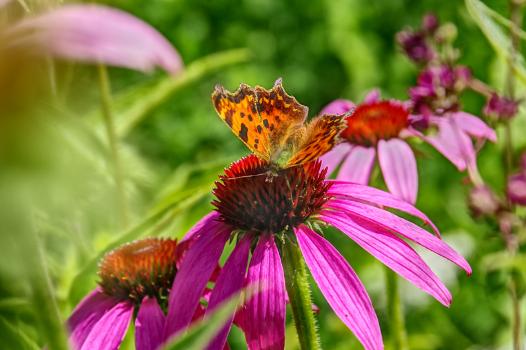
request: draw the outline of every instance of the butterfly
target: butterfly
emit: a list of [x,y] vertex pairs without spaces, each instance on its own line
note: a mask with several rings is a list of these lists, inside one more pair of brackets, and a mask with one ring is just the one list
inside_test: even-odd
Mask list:
[[241,84],[238,90],[232,93],[217,85],[212,95],[213,104],[219,116],[230,128],[235,135],[257,156],[266,161],[272,166],[278,169],[283,169],[303,164],[315,160],[333,148],[339,140],[339,134],[346,128],[345,115],[321,115],[306,123],[308,108],[302,105],[293,97],[287,94],[283,88],[281,79],[278,79],[272,89],[268,90],[258,86],[252,88],[245,84]]

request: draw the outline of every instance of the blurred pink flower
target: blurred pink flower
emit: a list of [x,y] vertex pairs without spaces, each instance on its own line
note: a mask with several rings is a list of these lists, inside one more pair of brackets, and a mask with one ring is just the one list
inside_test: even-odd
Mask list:
[[501,96],[496,93],[492,93],[484,108],[484,114],[495,119],[500,120],[508,120],[514,117],[518,112],[519,105],[520,101],[511,99],[504,96]]
[[5,32],[2,40],[8,48],[33,50],[37,53],[49,55],[60,58],[90,63],[99,63],[145,71],[151,71],[157,65],[173,75],[184,67],[180,56],[171,44],[158,32],[152,27],[143,21],[123,11],[99,5],[65,5],[50,11],[20,20]]
[[[285,333],[286,293],[284,272],[277,243],[298,244],[309,270],[321,291],[336,314],[355,335],[367,350],[384,349],[378,320],[370,299],[363,285],[349,264],[329,241],[311,228],[311,221],[320,221],[337,228],[388,267],[447,306],[451,303],[451,296],[448,290],[417,253],[402,238],[410,240],[450,260],[471,274],[471,269],[467,261],[440,239],[438,231],[426,216],[411,205],[386,192],[355,183],[325,180],[326,172],[319,161],[280,170],[276,175],[269,175],[269,165],[253,154],[232,164],[216,183],[214,204],[216,209],[201,220],[190,233],[195,242],[185,256],[171,289],[165,333],[165,338],[187,328],[199,303],[200,297],[227,241],[237,241],[235,248],[222,269],[210,297],[208,312],[226,298],[246,285],[255,286],[256,294],[247,300],[236,315],[235,321],[244,331],[249,349],[283,349]],[[435,229],[436,236],[418,226],[384,209],[393,208],[421,219]],[[208,348],[222,350],[234,318],[232,318]],[[251,246],[255,248],[250,259]]]
[[[166,299],[182,258],[191,243],[191,239],[178,244],[175,240],[150,238],[126,244],[108,253],[101,262],[99,268],[100,285],[81,301],[68,320],[68,327],[70,331],[70,344],[77,350],[115,350],[119,348],[135,312],[135,346],[137,350],[156,350],[164,341],[163,334],[165,323],[165,316],[159,303]],[[195,317],[203,314],[203,310],[197,309]]]

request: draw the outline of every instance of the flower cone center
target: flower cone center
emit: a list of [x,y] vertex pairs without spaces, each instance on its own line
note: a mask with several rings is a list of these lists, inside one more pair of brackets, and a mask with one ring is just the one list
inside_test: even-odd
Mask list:
[[177,272],[177,241],[169,239],[149,238],[126,244],[110,252],[104,257],[99,266],[99,274],[100,280],[99,284],[105,293],[119,299],[140,302],[145,295],[162,299],[166,297]]
[[383,101],[372,103],[359,105],[351,115],[347,117],[347,128],[341,133],[341,137],[347,140],[351,143],[367,146],[375,145],[381,139],[385,140],[397,137],[402,130],[408,126],[408,122],[409,113],[402,105],[389,101]]
[[276,170],[264,161],[252,155],[232,164],[225,172],[216,183],[214,191],[216,199],[213,203],[221,215],[222,220],[237,229],[247,231],[271,233],[278,233],[292,228],[304,222],[313,214],[317,212],[328,199],[327,193],[330,184],[325,182],[326,169],[322,169],[319,161],[289,168]]

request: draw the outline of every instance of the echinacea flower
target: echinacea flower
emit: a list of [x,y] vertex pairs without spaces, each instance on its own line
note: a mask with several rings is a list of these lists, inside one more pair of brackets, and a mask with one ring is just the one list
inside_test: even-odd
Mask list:
[[[279,248],[291,243],[299,248],[315,281],[335,313],[354,334],[367,350],[383,349],[382,337],[377,317],[368,294],[353,269],[337,250],[319,231],[320,225],[329,225],[337,228],[390,268],[447,306],[451,303],[451,295],[445,286],[404,238],[414,242],[446,258],[471,273],[469,263],[438,237],[438,230],[424,214],[406,202],[388,193],[356,183],[326,180],[326,171],[319,160],[280,169],[254,155],[250,155],[229,166],[216,183],[213,205],[217,208],[202,219],[190,232],[195,242],[187,252],[172,286],[164,337],[184,331],[190,323],[203,291],[228,240],[235,242],[235,247],[222,269],[210,296],[207,312],[211,311],[222,301],[246,285],[255,287],[256,294],[246,300],[234,319],[244,332],[249,349],[284,349],[287,292],[285,277]],[[415,224],[397,216],[384,208],[393,208],[421,219],[432,227],[436,236]],[[234,320],[233,316],[207,349],[222,349]],[[299,105],[288,108],[299,110]]]
[[368,184],[373,166],[377,157],[386,184],[391,193],[408,202],[414,204],[416,200],[418,188],[418,177],[415,156],[409,145],[403,140],[402,136],[409,126],[409,111],[402,103],[394,100],[380,100],[378,91],[374,90],[366,96],[363,103],[355,107],[351,101],[343,100],[335,100],[323,109],[322,113],[344,114],[353,111],[347,118],[347,128],[340,135],[342,142],[331,151],[322,157],[323,164],[328,167],[328,174],[332,173],[341,163],[336,179],[363,184]]
[[173,75],[182,69],[182,61],[179,55],[172,45],[158,32],[151,26],[139,19],[123,11],[100,5],[83,5],[71,4],[61,6],[46,12],[22,19],[14,24],[1,35],[3,48],[30,50],[37,53],[65,59],[91,63],[99,63],[135,69],[148,72],[158,65]]
[[496,142],[496,132],[478,117],[460,110],[459,101],[459,95],[466,87],[470,78],[469,68],[461,66],[452,67],[445,65],[437,67],[431,67],[423,71],[419,76],[417,86],[410,89],[410,95],[412,104],[411,119],[411,128],[408,128],[409,133],[422,139],[433,146],[461,171],[468,170],[476,171],[476,150],[473,145],[472,138],[480,142],[487,140]]
[[[115,350],[119,348],[131,321],[135,316],[135,344],[137,350],[154,350],[164,341],[163,334],[165,319],[164,310],[168,308],[167,302],[170,288],[176,275],[183,256],[190,245],[190,240],[178,244],[175,240],[154,238],[148,238],[123,245],[105,255],[99,266],[99,286],[81,301],[68,320],[68,327],[70,331],[70,342],[75,350]],[[202,310],[197,310],[197,314],[203,314]]]

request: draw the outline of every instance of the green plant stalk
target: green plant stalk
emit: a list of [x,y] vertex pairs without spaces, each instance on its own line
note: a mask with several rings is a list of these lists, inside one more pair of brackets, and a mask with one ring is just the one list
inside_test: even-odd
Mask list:
[[286,237],[282,244],[282,255],[286,286],[287,291],[300,344],[300,348],[303,350],[321,349],[317,332],[314,315],[312,309],[311,293],[307,277],[307,273],[304,261],[301,253],[297,244]]
[[[519,34],[514,28],[521,28],[523,18],[522,3],[516,0],[510,0],[510,20],[513,25],[510,29],[511,50],[506,83],[506,92],[509,98],[515,98],[515,73],[514,69],[520,50],[520,46],[521,40]],[[521,297],[518,293],[518,283],[516,275],[513,272],[510,277],[511,279],[509,289],[512,306],[512,326],[513,344],[514,350],[522,350],[522,330],[521,307]],[[509,176],[512,170],[513,164],[513,146],[511,128],[511,121],[507,120],[505,127],[505,147],[506,169],[506,175]],[[516,244],[508,244],[507,245],[510,254],[515,255],[517,248]]]
[[168,99],[172,95],[179,90],[197,81],[206,75],[217,71],[228,66],[248,61],[252,56],[248,49],[236,49],[223,52],[212,54],[195,61],[188,65],[184,71],[178,75],[166,78],[157,83],[146,95],[142,96],[139,102],[133,104],[132,108],[119,115],[119,119],[123,122],[118,124],[117,131],[119,137],[123,137],[138,124],[153,110]]
[[388,310],[389,322],[391,334],[392,348],[398,350],[408,350],[409,348],[407,338],[407,333],[405,328],[405,324],[403,312],[403,307],[401,302],[398,281],[397,275],[387,267],[385,267],[386,275],[387,306]]
[[111,107],[111,89],[106,67],[100,63],[98,66],[98,70],[101,110],[109,143],[109,144],[113,166],[114,178],[116,189],[118,210],[121,228],[127,227],[128,221],[128,210],[124,185],[124,177],[119,152],[119,148],[117,135],[113,119]]

